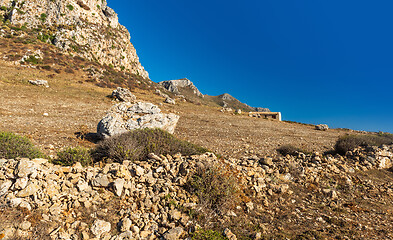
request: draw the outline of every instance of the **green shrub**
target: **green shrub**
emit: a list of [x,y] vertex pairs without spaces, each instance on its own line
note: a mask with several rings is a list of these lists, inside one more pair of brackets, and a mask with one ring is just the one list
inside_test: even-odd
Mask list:
[[40,18],[41,22],[45,23],[43,22],[45,22],[47,18],[47,14],[43,13],[40,15]]
[[284,156],[288,155],[297,156],[299,152],[306,153],[308,152],[298,147],[292,146],[294,145],[286,144],[288,145],[284,145],[278,148],[277,150],[280,154]]
[[199,204],[204,208],[202,214],[206,215],[206,214],[210,215],[208,211],[213,211],[217,213],[222,213],[234,208],[237,203],[241,200],[241,193],[237,178],[235,177],[233,171],[228,170],[223,164],[216,163],[212,164],[208,164],[197,168],[196,172],[191,176],[186,185],[186,189],[197,196],[199,200]]
[[360,146],[379,146],[383,144],[392,144],[393,142],[393,134],[384,133],[380,133],[378,134],[356,135],[348,135],[340,137],[337,141],[335,145],[335,149],[336,153],[343,155],[347,154],[346,153],[346,152],[351,151],[356,148]]
[[199,229],[193,233],[191,239],[194,240],[228,240],[228,238],[227,238],[220,233],[216,231],[212,230],[207,230]]
[[64,150],[57,153],[57,159],[51,161],[55,164],[66,166],[71,166],[77,162],[80,162],[82,166],[87,166],[92,164],[93,162],[92,158],[90,154],[90,150],[87,149],[82,147],[77,147],[73,148],[68,148]]
[[96,161],[105,160],[113,161],[122,163],[125,160],[146,160],[149,153],[154,153],[158,155],[163,154],[175,154],[179,152],[184,155],[190,155],[201,154],[208,151],[207,149],[176,138],[171,134],[160,129],[141,129],[132,131],[101,141],[93,151],[93,156]]
[[13,133],[0,131],[0,158],[6,158],[8,159],[20,157],[31,158],[41,158],[46,157],[39,149],[35,147],[27,137],[19,136]]
[[70,4],[66,5],[66,7],[71,11],[75,8]]

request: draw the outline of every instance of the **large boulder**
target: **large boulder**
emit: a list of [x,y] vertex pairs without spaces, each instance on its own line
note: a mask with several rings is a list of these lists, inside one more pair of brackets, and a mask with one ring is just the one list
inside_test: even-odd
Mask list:
[[144,102],[139,102],[132,104],[128,102],[125,102],[114,105],[106,116],[98,123],[97,130],[98,135],[102,138],[106,138],[136,129],[151,128],[160,128],[169,132],[170,133],[174,133],[175,128],[180,116],[171,113],[167,114],[161,113],[161,111],[155,104]]
[[136,100],[135,94],[134,96],[131,92],[131,91],[125,88],[118,87],[117,89],[112,92],[112,98],[118,99],[120,101],[128,102],[132,102]]

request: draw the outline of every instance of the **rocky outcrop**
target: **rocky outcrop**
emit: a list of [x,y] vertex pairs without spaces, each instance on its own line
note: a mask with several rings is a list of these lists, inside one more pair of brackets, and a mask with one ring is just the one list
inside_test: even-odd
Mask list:
[[317,130],[325,131],[329,129],[328,125],[326,124],[318,124],[320,125],[316,125],[315,128]]
[[195,95],[199,97],[203,97],[204,96],[198,89],[189,79],[185,78],[184,79],[172,80],[165,81],[159,82],[159,84],[169,91],[178,95],[182,94],[182,91],[187,91],[185,90],[190,89],[193,93]]
[[28,29],[42,29],[40,33],[40,39],[44,39],[53,44],[63,51],[105,64],[113,67],[119,70],[128,70],[133,73],[148,79],[148,74],[140,63],[134,47],[130,41],[130,35],[126,28],[119,24],[117,15],[114,10],[107,6],[106,0],[38,0],[20,1],[2,0],[0,5],[6,7],[1,12],[11,24],[18,26],[23,26]]
[[123,102],[125,103],[120,103],[112,107],[108,114],[98,123],[97,130],[98,135],[102,138],[105,138],[120,134],[129,131],[137,129],[150,128],[160,128],[169,132],[173,134],[180,116],[171,113],[167,114],[161,113],[161,110],[155,105],[151,103],[142,102],[138,102],[134,104],[127,102]]
[[256,107],[254,108],[255,112],[271,112],[269,108]]
[[111,97],[120,101],[127,102],[132,102],[136,100],[135,94],[134,96],[131,92],[131,91],[125,88],[118,87],[117,89],[113,91]]

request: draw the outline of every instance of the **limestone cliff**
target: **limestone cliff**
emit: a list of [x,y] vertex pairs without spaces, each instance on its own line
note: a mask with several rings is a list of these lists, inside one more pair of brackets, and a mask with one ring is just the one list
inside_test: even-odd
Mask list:
[[46,41],[52,43],[60,49],[73,55],[77,55],[115,68],[119,70],[128,70],[133,73],[148,79],[148,73],[140,63],[134,47],[130,41],[130,35],[127,29],[123,26],[119,24],[117,15],[114,10],[107,6],[106,0],[34,0],[22,1],[0,0],[1,13],[4,17],[4,21],[16,26],[23,26],[24,28],[37,30]]

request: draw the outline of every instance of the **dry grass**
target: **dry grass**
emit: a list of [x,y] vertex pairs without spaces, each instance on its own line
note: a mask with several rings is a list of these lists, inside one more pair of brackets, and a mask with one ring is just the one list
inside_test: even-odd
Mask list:
[[165,154],[163,155],[169,154],[173,155],[179,152],[183,155],[195,155],[207,152],[208,150],[188,142],[177,139],[171,134],[160,129],[142,129],[140,130],[136,130],[106,139],[99,143],[92,153],[96,161],[112,161],[121,163],[125,160],[139,161],[147,159],[148,153],[154,153],[158,155]]

